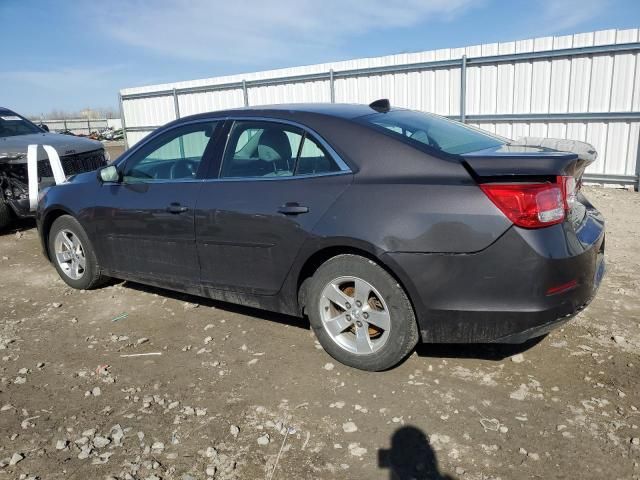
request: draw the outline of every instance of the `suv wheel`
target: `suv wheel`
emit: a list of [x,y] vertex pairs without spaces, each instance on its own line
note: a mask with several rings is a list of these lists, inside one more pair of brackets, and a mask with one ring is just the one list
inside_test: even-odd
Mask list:
[[70,286],[77,289],[91,289],[100,286],[107,279],[102,274],[96,258],[95,253],[84,230],[76,219],[68,215],[63,215],[54,221],[49,233],[48,242],[49,254],[60,277]]
[[418,340],[418,330],[413,309],[405,291],[390,274],[373,261],[360,256],[348,254],[335,257],[321,265],[309,282],[307,310],[311,324],[320,343],[331,356],[344,364],[363,370],[378,371],[391,368],[404,359],[414,348]]

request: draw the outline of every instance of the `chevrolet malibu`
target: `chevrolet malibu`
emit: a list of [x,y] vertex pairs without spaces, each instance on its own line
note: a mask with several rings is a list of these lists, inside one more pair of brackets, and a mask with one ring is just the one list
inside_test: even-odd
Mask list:
[[201,114],[180,119],[160,128],[98,172],[80,174],[42,192],[36,217],[44,251],[66,284],[78,289],[96,288],[113,277],[296,316],[307,315],[318,340],[332,357],[354,368],[377,371],[390,368],[408,356],[418,342],[488,342],[517,343],[543,335],[575,315],[592,300],[604,272],[604,221],[580,191],[581,178],[590,156],[550,149],[543,142],[512,142],[438,116],[395,108],[383,100],[367,105],[312,104],[249,108]]

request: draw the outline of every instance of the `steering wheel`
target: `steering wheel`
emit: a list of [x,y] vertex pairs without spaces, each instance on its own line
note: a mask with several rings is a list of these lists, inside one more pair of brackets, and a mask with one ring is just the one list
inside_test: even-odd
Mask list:
[[196,175],[198,167],[198,162],[188,159],[180,159],[173,163],[170,169],[169,176],[171,179],[175,179],[194,178]]

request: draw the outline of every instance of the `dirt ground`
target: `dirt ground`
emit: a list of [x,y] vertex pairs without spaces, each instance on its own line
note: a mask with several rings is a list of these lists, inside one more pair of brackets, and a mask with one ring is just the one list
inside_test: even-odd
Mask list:
[[178,294],[127,282],[88,292],[70,290],[42,256],[36,231],[29,222],[0,237],[0,479],[28,478],[109,479],[421,479],[619,479],[640,478],[640,194],[621,190],[589,188],[586,193],[607,218],[607,275],[593,304],[565,327],[539,341],[520,346],[421,346],[405,363],[385,373],[366,373],[343,366],[324,353],[302,320]]

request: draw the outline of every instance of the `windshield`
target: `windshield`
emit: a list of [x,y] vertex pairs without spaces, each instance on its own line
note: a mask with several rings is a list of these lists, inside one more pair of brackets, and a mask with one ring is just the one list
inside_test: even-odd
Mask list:
[[38,133],[43,133],[40,129],[30,122],[12,112],[0,111],[0,137],[7,137]]
[[502,139],[467,126],[463,124],[439,116],[408,110],[395,110],[390,112],[373,114],[360,117],[361,121],[384,128],[390,133],[410,142],[425,145],[448,154],[458,155],[501,145],[505,143]]

